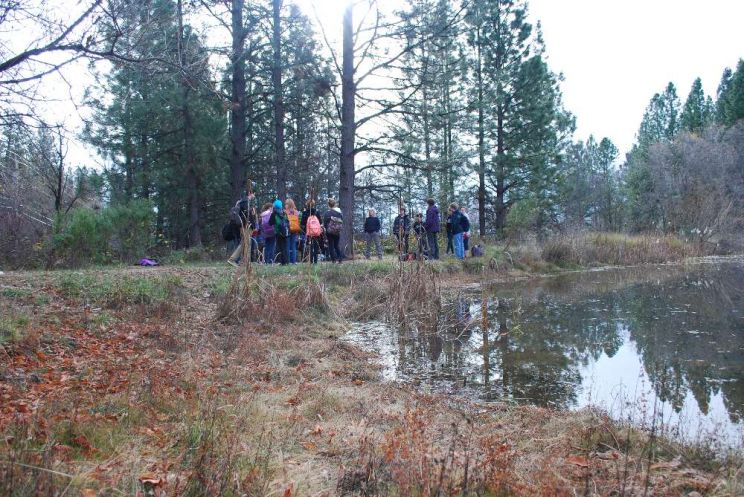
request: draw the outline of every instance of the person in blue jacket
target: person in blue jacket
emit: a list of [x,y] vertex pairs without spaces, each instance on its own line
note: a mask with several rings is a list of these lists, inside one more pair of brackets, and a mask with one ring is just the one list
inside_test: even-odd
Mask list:
[[469,228],[469,222],[466,217],[460,213],[459,206],[455,203],[451,203],[449,209],[450,217],[452,225],[453,244],[454,246],[455,256],[459,259],[464,259],[465,255],[464,246],[463,235]]

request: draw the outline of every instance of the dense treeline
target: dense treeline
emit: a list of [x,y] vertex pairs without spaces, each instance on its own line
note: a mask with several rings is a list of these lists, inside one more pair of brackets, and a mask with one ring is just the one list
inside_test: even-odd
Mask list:
[[[95,261],[123,259],[133,256],[132,240],[138,240],[140,253],[217,245],[227,211],[249,184],[262,204],[277,197],[296,199],[337,197],[348,218],[342,240],[348,245],[367,208],[376,207],[385,224],[400,201],[419,211],[428,196],[442,204],[454,200],[469,207],[475,233],[519,238],[528,233],[540,236],[575,228],[640,231],[659,230],[691,237],[700,242],[717,242],[740,229],[744,215],[744,63],[725,71],[715,100],[704,94],[699,78],[682,105],[672,84],[652,98],[642,120],[634,147],[624,160],[609,138],[573,142],[574,119],[561,103],[560,77],[547,66],[542,35],[524,0],[487,0],[461,3],[453,0],[410,0],[397,12],[384,12],[371,0],[346,9],[339,45],[288,0],[218,1],[151,0],[142,2],[96,1],[60,34],[47,27],[49,40],[31,55],[56,51],[97,62],[84,104],[90,111],[82,138],[105,159],[105,170],[93,171],[76,167],[66,157],[66,138],[59,125],[30,112],[19,112],[18,102],[38,98],[29,83],[47,77],[49,66],[36,66],[29,52],[0,52],[2,135],[0,139],[0,260],[13,265],[70,263],[71,232],[102,231],[112,236]],[[145,226],[146,236],[105,230],[106,223],[79,210],[118,208],[116,219],[128,226]],[[9,7],[0,24],[18,23],[31,30],[31,17]],[[37,26],[59,26],[50,22],[53,10],[34,13]]]

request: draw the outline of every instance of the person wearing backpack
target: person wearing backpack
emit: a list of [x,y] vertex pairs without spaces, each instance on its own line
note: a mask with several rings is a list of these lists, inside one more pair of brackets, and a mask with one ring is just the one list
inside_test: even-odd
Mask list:
[[315,202],[312,200],[308,200],[305,209],[302,214],[301,227],[305,235],[305,245],[309,255],[309,259],[312,264],[317,264],[318,260],[318,255],[321,251],[321,244],[323,232],[322,226],[315,207]]
[[251,257],[253,261],[255,249],[253,241],[250,235],[256,224],[255,209],[251,208],[250,203],[256,196],[252,193],[246,193],[235,205],[230,211],[230,225],[233,232],[233,239],[237,245],[228,259],[228,263],[234,266],[238,266],[243,253],[243,247],[246,242],[242,236],[241,227],[247,231],[249,240],[251,241]]
[[289,224],[289,236],[287,240],[289,259],[289,264],[297,264],[297,253],[298,239],[302,232],[300,213],[297,209],[295,203],[292,199],[286,199],[284,204],[286,216]]
[[343,226],[343,215],[341,211],[336,205],[335,199],[328,199],[329,210],[324,213],[323,222],[328,242],[329,255],[332,262],[342,263],[343,255],[340,248],[340,237]]
[[274,229],[275,236],[276,250],[279,260],[282,265],[288,264],[289,260],[289,252],[288,241],[290,233],[289,230],[289,221],[284,211],[284,206],[282,201],[278,199],[273,202],[273,211],[270,217],[269,222]]
[[372,242],[374,242],[378,259],[378,260],[382,260],[382,250],[380,234],[381,230],[381,224],[380,220],[376,215],[376,209],[369,209],[368,216],[365,220],[364,229],[366,240],[365,259],[370,260]]
[[277,241],[275,227],[272,223],[272,218],[274,211],[273,207],[271,203],[266,203],[263,207],[260,216],[260,232],[264,242],[264,264],[273,264],[275,258],[276,246]]

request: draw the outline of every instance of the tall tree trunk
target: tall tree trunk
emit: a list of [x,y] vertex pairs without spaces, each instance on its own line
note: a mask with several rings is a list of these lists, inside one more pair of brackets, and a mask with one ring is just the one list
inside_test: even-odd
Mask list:
[[432,197],[434,188],[433,183],[433,170],[431,158],[431,139],[430,132],[429,101],[428,82],[423,79],[428,78],[429,62],[427,51],[427,45],[425,41],[426,34],[422,31],[420,40],[421,46],[422,74],[422,113],[424,140],[425,165],[427,188],[427,197]]
[[497,191],[497,195],[495,200],[496,226],[497,232],[501,233],[505,227],[507,211],[505,199],[506,189],[506,171],[504,161],[505,161],[504,136],[504,114],[503,110],[500,106],[497,110],[497,127],[496,131],[497,137],[497,155],[496,159],[497,173],[496,183]]
[[433,170],[431,158],[431,145],[430,128],[428,108],[428,93],[426,87],[424,87],[422,96],[423,98],[423,122],[424,140],[425,154],[426,170],[427,192],[428,197],[433,197]]
[[133,146],[131,138],[127,133],[125,140],[125,161],[124,165],[125,171],[125,176],[124,191],[126,200],[132,199],[134,195],[134,169]]
[[230,165],[231,198],[234,202],[241,197],[245,175],[246,141],[246,91],[244,45],[245,41],[245,29],[243,25],[243,18],[244,0],[232,0],[231,14],[232,36],[232,44],[231,63],[232,67],[231,88],[230,137],[231,142]]
[[[182,146],[182,157],[186,164],[186,183],[189,213],[189,247],[198,247],[202,246],[200,211],[199,184],[196,168],[196,159],[193,148],[194,134],[193,118],[189,104],[190,87],[184,76],[181,83],[182,90],[183,139]],[[178,0],[178,47],[179,63],[183,73],[186,66],[185,48],[183,44],[184,37],[183,22],[182,0]]]
[[148,136],[143,132],[140,136],[141,160],[141,193],[143,199],[150,199],[151,189],[150,164],[148,145]]
[[478,90],[478,151],[479,155],[478,176],[478,202],[479,224],[479,232],[480,236],[485,236],[486,219],[485,214],[485,171],[486,167],[485,160],[485,134],[483,86],[482,63],[481,44],[482,43],[480,27],[476,31],[477,59],[477,65],[476,69]]
[[285,199],[287,191],[287,166],[286,162],[284,118],[285,108],[284,110],[282,75],[281,40],[281,9],[283,0],[273,0],[273,50],[272,79],[274,98],[273,104],[274,110],[275,148],[276,191],[279,198]]
[[342,111],[341,134],[340,180],[339,189],[339,197],[340,207],[345,216],[341,239],[341,245],[346,253],[353,255],[353,240],[355,161],[354,149],[355,143],[355,93],[354,70],[353,23],[353,4],[349,3],[345,11],[343,21],[343,51],[342,74]]

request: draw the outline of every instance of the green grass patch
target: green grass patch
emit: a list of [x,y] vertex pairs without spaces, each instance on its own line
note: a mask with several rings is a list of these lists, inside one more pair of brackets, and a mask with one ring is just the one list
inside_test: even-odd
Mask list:
[[18,342],[23,338],[25,330],[27,329],[30,323],[29,317],[24,315],[15,315],[12,314],[8,315],[0,316],[0,344],[8,344]]
[[52,284],[64,297],[106,307],[118,307],[137,304],[155,304],[174,299],[184,286],[182,279],[176,275],[139,276],[107,274],[102,275],[80,272],[67,272],[57,276]]
[[11,287],[7,287],[0,290],[0,295],[5,298],[12,299],[25,299],[32,296],[34,294],[31,290],[20,288]]

